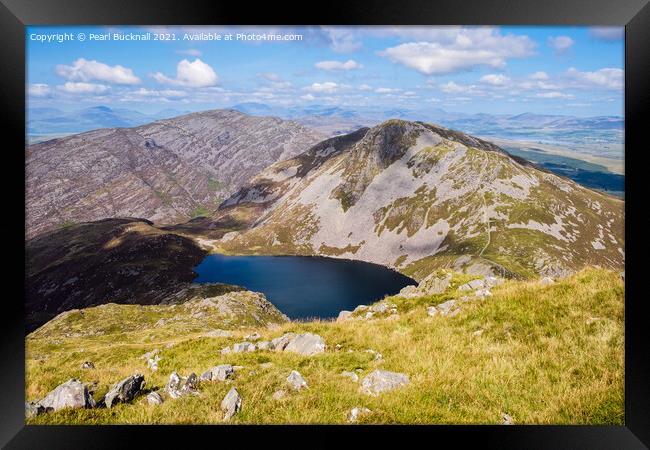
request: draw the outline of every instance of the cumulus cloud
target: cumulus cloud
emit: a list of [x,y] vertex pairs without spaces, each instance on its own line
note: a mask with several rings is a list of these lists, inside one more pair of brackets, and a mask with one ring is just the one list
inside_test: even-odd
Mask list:
[[315,97],[311,94],[304,94],[306,95],[302,95],[300,98],[304,100],[311,101],[315,99]]
[[616,41],[624,39],[624,27],[591,27],[589,31],[590,36],[598,40],[607,41]]
[[464,93],[472,91],[476,87],[473,85],[462,85],[454,82],[454,81],[450,81],[439,86],[442,92],[454,94],[459,93]]
[[489,74],[480,78],[480,81],[487,84],[495,86],[504,86],[510,81],[510,77],[500,74]]
[[28,95],[32,97],[38,97],[43,98],[50,97],[52,92],[50,87],[46,84],[38,83],[28,85]]
[[140,83],[141,81],[131,70],[120,65],[111,66],[94,60],[87,60],[83,58],[79,58],[70,65],[57,65],[55,70],[58,75],[72,81],[80,81],[84,82],[95,81],[101,81],[118,84],[131,85]]
[[364,91],[371,91],[372,89],[372,87],[367,84],[361,84],[358,88],[359,90]]
[[349,70],[358,69],[362,68],[362,65],[351,59],[345,62],[331,60],[316,62],[315,67],[319,69],[331,71],[332,70]]
[[520,58],[532,55],[536,45],[528,36],[502,35],[498,29],[482,27],[476,28],[461,28],[451,27],[454,29],[432,29],[429,34],[420,33],[419,37],[426,40],[401,44],[384,50],[378,55],[386,57],[393,62],[401,64],[414,69],[426,75],[441,74],[448,74],[471,69],[478,66],[487,66],[495,68],[501,68],[505,66],[508,58]]
[[325,36],[331,49],[338,53],[346,53],[353,52],[360,49],[362,47],[362,43],[355,33],[354,29],[345,27],[320,27]]
[[548,80],[549,78],[548,74],[545,74],[547,73],[542,71],[538,71],[529,75],[529,78],[533,80]]
[[58,86],[59,89],[65,92],[73,94],[89,94],[100,95],[106,93],[109,89],[109,87],[105,85],[92,83],[80,82],[66,82],[64,85]]
[[218,77],[214,70],[200,59],[196,58],[192,63],[185,58],[177,64],[176,78],[170,78],[159,72],[152,74],[152,77],[161,84],[167,84],[190,87],[207,87],[216,85],[218,81]]
[[148,97],[152,97],[177,98],[182,98],[187,96],[187,93],[185,91],[169,89],[159,90],[153,90],[141,88],[132,93],[139,96]]
[[623,87],[624,79],[624,70],[617,68],[603,68],[596,71],[588,72],[590,71],[582,72],[573,67],[567,70],[567,76],[576,82],[579,87],[591,87],[596,86],[611,89],[620,89]]
[[552,36],[548,38],[548,45],[555,50],[556,53],[560,54],[565,52],[569,50],[575,43],[573,39],[568,36],[560,36],[554,37]]
[[337,91],[340,86],[334,82],[328,82],[320,83],[316,82],[311,85],[304,88],[305,90],[316,93],[332,93]]
[[375,89],[374,93],[384,94],[388,94],[395,93],[400,91],[401,90],[397,88],[393,88],[382,87]]

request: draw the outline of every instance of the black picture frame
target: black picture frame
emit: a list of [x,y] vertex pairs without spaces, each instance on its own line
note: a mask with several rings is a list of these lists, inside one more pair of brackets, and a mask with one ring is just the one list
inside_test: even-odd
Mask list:
[[[0,444],[9,448],[120,448],[141,440],[147,447],[164,447],[175,440],[197,447],[200,440],[222,445],[226,438],[249,444],[251,437],[280,441],[299,439],[310,448],[329,448],[349,443],[349,435],[361,436],[365,443],[395,435],[408,445],[416,445],[416,438],[436,446],[442,437],[458,445],[471,441],[486,448],[551,448],[620,449],[646,448],[650,443],[650,366],[648,352],[647,316],[643,311],[647,295],[643,295],[643,257],[648,245],[644,203],[643,152],[647,150],[644,122],[650,103],[650,6],[647,0],[549,0],[379,1],[334,1],[296,4],[272,2],[201,2],[197,0],[104,1],[93,0],[0,0],[0,86],[2,129],[2,172],[3,218],[0,222],[4,242],[11,245],[3,286],[0,338]],[[25,26],[50,24],[145,25],[295,24],[314,25],[613,25],[626,26],[625,89],[626,256],[625,355],[625,426],[444,426],[354,427],[312,426],[296,427],[289,432],[284,426],[215,426],[205,427],[115,426],[101,427],[79,426],[24,426],[24,281],[24,264],[12,262],[14,256],[24,255],[25,194],[24,189],[25,108]]]

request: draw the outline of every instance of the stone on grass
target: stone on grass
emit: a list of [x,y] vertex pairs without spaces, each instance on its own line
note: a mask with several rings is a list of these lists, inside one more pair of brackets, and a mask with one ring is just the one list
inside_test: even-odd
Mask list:
[[275,400],[280,400],[286,397],[287,393],[287,391],[283,389],[282,389],[275,391],[272,396],[272,399]]
[[546,276],[540,279],[540,284],[543,285],[549,285],[554,283],[554,280],[550,277]]
[[233,351],[232,350],[230,346],[226,347],[224,347],[220,352],[222,355],[229,354]]
[[514,422],[513,418],[509,415],[504,413],[502,416],[503,421],[502,422],[503,425],[513,425],[514,423]]
[[438,305],[437,304],[437,308],[442,315],[445,316],[450,314],[456,305],[456,301],[454,300],[449,300],[445,302]]
[[147,395],[146,400],[149,405],[158,405],[163,403],[163,399],[161,395],[157,392],[151,392]]
[[25,402],[25,416],[27,419],[46,413],[52,410],[46,408],[37,402]]
[[351,319],[352,312],[351,311],[343,310],[341,311],[340,311],[336,321],[339,322],[343,322],[347,320]]
[[114,384],[110,390],[105,395],[102,402],[107,408],[110,408],[116,404],[129,402],[142,392],[145,385],[144,375],[139,374],[135,374],[124,379]]
[[285,333],[285,334],[279,337],[274,339],[271,341],[272,345],[272,348],[276,351],[284,351],[285,348],[289,343],[294,336],[295,338],[295,333]]
[[73,408],[91,408],[95,406],[95,403],[87,388],[83,383],[76,379],[71,379],[66,382],[61,384],[51,391],[45,397],[37,403],[47,410],[57,410],[68,407]]
[[233,416],[241,410],[242,403],[242,399],[240,395],[237,390],[233,386],[224,398],[221,403],[221,408],[224,413],[224,420],[226,421],[230,420]]
[[199,381],[195,373],[191,373],[187,378],[179,376],[175,371],[170,374],[169,382],[166,387],[166,390],[170,397],[175,399],[188,394],[197,394],[196,388],[197,389]]
[[354,407],[350,412],[348,416],[348,422],[352,423],[357,422],[359,418],[361,415],[365,415],[371,413],[371,410],[365,407]]
[[431,306],[427,307],[427,314],[432,317],[437,315],[438,313],[438,309],[434,306]]
[[350,378],[353,382],[357,382],[359,379],[358,375],[356,373],[348,371],[344,371],[340,373],[342,374],[341,375],[345,377]]
[[286,380],[290,387],[295,390],[299,390],[308,387],[307,383],[300,373],[294,370],[292,370],[290,374]]
[[265,350],[270,350],[272,349],[272,345],[271,342],[267,341],[261,341],[257,343],[257,349],[267,351]]
[[256,347],[255,344],[248,342],[244,342],[240,343],[234,344],[232,349],[233,353],[251,352],[255,351]]
[[409,383],[409,377],[405,374],[387,371],[385,370],[375,370],[369,374],[362,380],[361,387],[361,391],[365,393],[374,395],[401,387]]
[[325,351],[326,346],[322,337],[311,333],[305,333],[294,336],[284,349],[284,351],[296,353],[305,356],[311,356]]
[[259,333],[255,332],[255,333],[248,335],[245,336],[244,339],[254,341],[259,340],[261,337]]
[[81,369],[95,369],[94,363],[90,361],[86,361],[81,365]]
[[200,377],[200,381],[224,381],[230,377],[234,372],[233,366],[229,364],[222,364],[209,369],[203,373]]
[[220,329],[216,329],[205,333],[203,336],[205,337],[218,338],[227,338],[232,337],[232,332],[225,330]]

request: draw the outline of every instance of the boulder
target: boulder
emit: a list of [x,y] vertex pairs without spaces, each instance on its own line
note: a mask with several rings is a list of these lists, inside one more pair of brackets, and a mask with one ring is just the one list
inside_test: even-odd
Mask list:
[[291,339],[284,349],[284,351],[296,353],[305,356],[310,356],[324,352],[326,348],[323,338],[318,335],[310,333],[303,333],[295,336]]
[[71,379],[66,382],[61,384],[49,393],[41,400],[37,403],[46,410],[57,410],[68,407],[71,408],[91,408],[96,405],[86,386],[77,379]]
[[149,405],[156,405],[161,404],[163,403],[163,399],[161,395],[157,392],[152,392],[147,395],[146,400]]
[[340,375],[351,379],[351,381],[356,382],[360,379],[359,378],[357,374],[353,372],[347,371],[343,371]]
[[272,346],[275,351],[283,351],[292,339],[296,336],[295,333],[286,333],[280,337],[276,338],[271,341]]
[[514,422],[513,418],[509,415],[504,413],[503,415],[502,413],[502,424],[505,425],[513,425],[514,423]]
[[258,340],[262,337],[258,334],[260,333],[255,332],[255,333],[245,336],[245,338],[243,339],[254,341]]
[[392,390],[408,384],[409,382],[409,377],[405,374],[381,370],[375,370],[369,374],[362,380],[361,387],[361,391],[367,394],[375,395],[384,392]]
[[351,311],[343,310],[341,311],[340,311],[336,321],[339,322],[343,322],[347,320],[351,319],[352,312]]
[[187,377],[180,377],[175,371],[170,374],[169,381],[165,389],[171,398],[175,399],[190,394],[198,394],[197,389],[199,380],[196,374],[192,373]]
[[437,308],[441,314],[441,315],[445,316],[449,315],[456,306],[456,301],[454,300],[449,300],[445,302],[438,305],[437,304]]
[[276,400],[280,400],[286,397],[287,393],[287,391],[283,389],[281,389],[276,391],[275,391],[272,396],[272,399],[278,401]]
[[228,354],[230,354],[232,351],[231,347],[227,346],[229,347],[225,347],[219,352],[223,355]]
[[358,421],[358,419],[361,415],[365,415],[370,413],[373,412],[369,409],[365,407],[354,407],[350,412],[348,416],[348,422],[353,423]]
[[549,285],[554,283],[554,280],[550,277],[546,276],[540,279],[540,284],[543,285]]
[[116,383],[105,395],[101,403],[108,408],[110,408],[118,403],[125,403],[133,400],[136,396],[142,392],[145,384],[144,376],[140,374],[135,374],[124,379]]
[[224,420],[226,421],[230,420],[233,416],[241,410],[242,404],[242,399],[240,395],[237,390],[233,387],[226,395],[222,401],[220,406],[224,414]]
[[147,364],[150,370],[155,371],[159,370],[158,369],[158,362],[162,359],[157,355],[154,356],[154,357],[147,360]]
[[252,352],[255,351],[256,347],[255,344],[248,342],[241,342],[243,343],[238,343],[233,345],[232,350],[233,353]]
[[267,350],[272,350],[272,346],[271,342],[267,341],[261,341],[257,343],[257,349],[260,350],[266,351]]
[[484,288],[486,284],[484,280],[482,279],[476,279],[468,282],[460,286],[459,287],[458,289],[462,291],[470,290],[474,290]]
[[159,349],[155,349],[151,351],[146,353],[141,356],[141,359],[147,360],[152,358],[160,353],[160,351]]
[[90,361],[86,361],[81,365],[81,369],[95,369],[94,363]]
[[438,309],[434,306],[431,306],[427,307],[427,314],[432,317],[437,315],[438,313]]
[[434,273],[424,278],[418,285],[418,290],[424,295],[430,295],[443,293],[449,286],[451,282],[452,277],[453,276],[449,273],[443,276],[440,276]]
[[37,402],[25,402],[25,416],[27,419],[46,413],[52,410],[46,408]]
[[200,377],[200,381],[224,381],[232,376],[234,372],[233,366],[229,364],[222,364],[209,369],[203,373]]
[[479,298],[483,298],[487,297],[492,296],[492,295],[489,289],[485,288],[481,288],[483,289],[477,289],[474,294],[475,296]]
[[307,383],[299,372],[292,370],[290,374],[286,380],[290,387],[295,390],[299,390],[308,387]]

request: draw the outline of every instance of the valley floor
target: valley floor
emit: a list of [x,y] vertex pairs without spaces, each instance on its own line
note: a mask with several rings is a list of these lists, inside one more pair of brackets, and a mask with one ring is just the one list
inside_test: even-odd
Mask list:
[[[459,300],[468,293],[456,289],[472,277],[454,273],[451,285],[444,293],[415,298],[389,297],[382,302],[395,304],[397,314],[377,313],[372,318],[341,321],[284,322],[275,316],[221,320],[164,310],[175,306],[106,305],[73,312],[52,321],[27,337],[26,399],[39,400],[58,385],[74,377],[91,386],[97,401],[115,382],[136,373],[144,374],[147,390],[163,390],[173,370],[186,377],[191,371],[198,375],[219,363],[243,366],[228,381],[200,383],[198,395],[166,400],[160,405],[148,405],[144,395],[112,408],[66,409],[28,418],[28,424],[223,424],[222,399],[233,386],[242,394],[242,409],[228,423],[345,423],[353,407],[368,408],[368,413],[360,415],[358,423],[501,424],[507,414],[515,424],[623,424],[624,412],[624,285],[618,273],[591,268],[548,285],[537,281],[507,281],[491,289],[492,295],[483,299]],[[222,354],[220,349],[246,340],[244,336],[257,332],[267,341],[288,332],[320,334],[327,346],[325,352],[311,356],[269,351]],[[344,371],[356,372],[361,379],[376,368],[407,374],[410,384],[372,397],[360,391],[360,383],[340,374]],[[455,315],[427,315],[427,307],[456,299],[461,311]],[[293,393],[286,387],[286,378],[293,369],[301,373],[309,387]],[[158,370],[152,372],[142,355],[159,348]],[[232,337],[212,337],[216,328],[232,331]],[[285,397],[275,401],[272,394],[281,388],[289,391]],[[84,361],[92,361],[96,369],[80,369]]]

